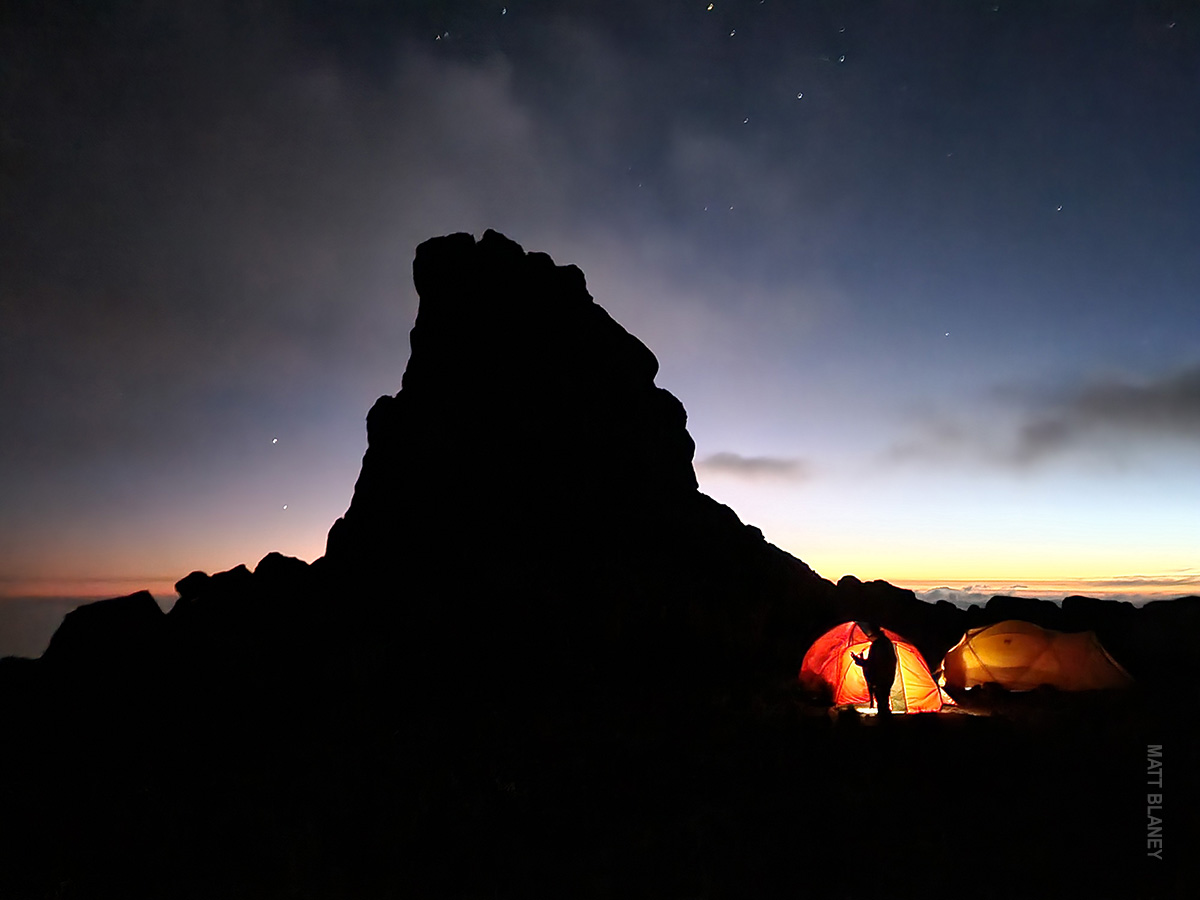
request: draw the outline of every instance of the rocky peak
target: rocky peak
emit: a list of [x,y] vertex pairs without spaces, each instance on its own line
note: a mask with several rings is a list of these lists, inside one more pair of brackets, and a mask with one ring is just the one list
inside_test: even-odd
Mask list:
[[383,555],[416,558],[435,551],[448,534],[473,534],[472,544],[505,545],[536,533],[554,546],[571,537],[593,541],[638,509],[678,502],[697,491],[685,410],[676,398],[653,383],[659,364],[648,348],[618,324],[589,295],[582,272],[574,266],[558,266],[545,254],[524,252],[518,244],[491,230],[478,241],[464,233],[428,240],[418,248],[413,269],[421,306],[410,338],[411,354],[399,394],[381,397],[368,415],[368,449],[350,508],[331,531],[328,546],[330,561]]

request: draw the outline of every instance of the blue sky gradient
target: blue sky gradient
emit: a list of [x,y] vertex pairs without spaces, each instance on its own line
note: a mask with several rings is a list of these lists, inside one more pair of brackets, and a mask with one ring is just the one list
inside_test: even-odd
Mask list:
[[22,6],[0,28],[6,200],[0,213],[0,421],[0,595],[64,596],[64,586],[106,580],[166,584],[193,569],[221,570],[277,550],[312,560],[349,499],[365,442],[364,415],[377,395],[398,390],[416,303],[409,273],[414,246],[431,235],[491,228],[584,270],[593,297],[660,357],[660,382],[688,407],[702,487],[830,579],[848,572],[914,586],[1144,578],[1200,576],[1200,319],[1200,10],[1174,3],[763,3],[510,3],[264,3],[249,11],[205,3]]

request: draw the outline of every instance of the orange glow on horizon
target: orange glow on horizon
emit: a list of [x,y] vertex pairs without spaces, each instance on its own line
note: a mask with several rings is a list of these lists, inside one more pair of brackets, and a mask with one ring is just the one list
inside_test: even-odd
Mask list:
[[177,595],[173,585],[191,572],[199,570],[212,574],[244,565],[253,572],[261,559],[273,550],[310,562],[324,553],[324,535],[318,539],[296,540],[289,546],[271,548],[264,539],[246,542],[238,552],[231,539],[200,553],[180,547],[169,546],[146,553],[127,552],[105,553],[106,547],[89,548],[91,552],[77,554],[75,558],[55,563],[46,552],[45,558],[25,558],[24,565],[0,579],[0,598],[68,598],[89,601],[128,595],[145,589],[160,601],[173,601]]
[[129,595],[146,589],[158,600],[174,600],[177,595],[173,585],[187,572],[175,577],[161,576],[129,576],[81,578],[28,578],[8,580],[0,586],[0,599],[11,598],[65,598],[85,600],[96,600]]

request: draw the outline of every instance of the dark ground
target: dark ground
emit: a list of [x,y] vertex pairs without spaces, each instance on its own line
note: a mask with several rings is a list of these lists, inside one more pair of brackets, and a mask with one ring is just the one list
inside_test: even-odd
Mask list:
[[[1120,695],[1029,694],[974,701],[966,711],[878,719],[813,707],[785,691],[774,705],[687,712],[653,697],[617,708],[575,707],[565,671],[556,688],[516,704],[495,701],[486,682],[474,683],[455,706],[431,708],[416,701],[361,713],[389,701],[382,690],[332,697],[280,690],[273,707],[176,710],[148,728],[139,719],[165,697],[131,699],[127,721],[68,716],[72,703],[42,705],[21,741],[5,739],[1,897],[18,898],[732,897],[934,897],[961,890],[975,897],[1076,895],[1135,897],[1194,897],[1197,736],[1179,703],[1134,691]],[[1147,857],[1147,749],[1150,742],[1164,745],[1163,861]]]

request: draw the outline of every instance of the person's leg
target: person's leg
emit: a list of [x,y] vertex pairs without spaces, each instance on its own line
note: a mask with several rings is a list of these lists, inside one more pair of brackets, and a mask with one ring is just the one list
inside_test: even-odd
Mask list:
[[879,685],[875,687],[876,696],[882,698],[879,703],[878,709],[878,713],[882,715],[891,715],[890,701],[891,685],[888,685]]

